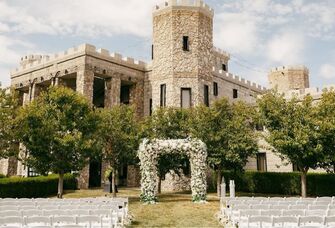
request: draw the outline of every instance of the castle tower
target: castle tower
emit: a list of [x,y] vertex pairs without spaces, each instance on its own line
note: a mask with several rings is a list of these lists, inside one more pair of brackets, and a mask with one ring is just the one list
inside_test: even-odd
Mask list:
[[281,66],[283,67],[278,67],[271,70],[268,76],[270,87],[271,88],[277,88],[278,92],[283,93],[287,92],[289,90],[297,90],[302,89],[309,88],[309,69],[304,66]]
[[152,108],[161,106],[188,107],[203,103],[209,102],[210,90],[212,83],[211,75],[212,69],[213,29],[213,19],[214,13],[212,9],[201,0],[183,0],[179,1],[175,0],[170,1],[155,7],[153,13],[153,56],[152,73],[149,77],[151,82],[152,98]]

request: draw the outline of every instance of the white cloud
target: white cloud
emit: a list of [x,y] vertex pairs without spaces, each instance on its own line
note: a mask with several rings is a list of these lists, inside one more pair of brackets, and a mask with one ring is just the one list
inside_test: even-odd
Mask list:
[[323,64],[320,68],[319,75],[321,78],[328,79],[334,79],[335,77],[335,63],[333,64],[326,63],[328,64]]
[[300,32],[284,32],[278,35],[276,35],[270,39],[267,45],[267,49],[268,51],[267,56],[270,60],[280,64],[285,64],[283,65],[292,64],[301,64],[303,61],[303,53],[305,46],[304,38]]

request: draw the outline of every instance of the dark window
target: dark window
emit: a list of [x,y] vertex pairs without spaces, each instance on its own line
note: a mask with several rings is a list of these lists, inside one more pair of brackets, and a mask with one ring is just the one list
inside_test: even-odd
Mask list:
[[208,85],[204,85],[204,103],[208,108],[209,104],[209,86]]
[[152,99],[150,99],[149,102],[149,114],[151,117],[152,113]]
[[237,89],[233,89],[233,97],[234,99],[238,98],[238,90]]
[[266,153],[258,153],[257,156],[257,170],[259,171],[266,172],[267,170],[267,166]]
[[185,51],[189,51],[189,37],[187,36],[183,36],[183,50]]
[[218,83],[217,82],[213,82],[213,94],[214,96],[218,96]]
[[166,84],[162,84],[161,86],[160,84],[160,105],[161,107],[165,107],[166,105]]
[[225,71],[227,70],[226,65],[227,64],[222,64],[222,70]]
[[184,108],[190,108],[191,106],[191,88],[181,88],[181,107]]
[[151,52],[152,61],[154,58],[154,45],[152,45]]
[[130,85],[122,85],[121,88],[120,100],[121,104],[126,104],[126,105],[130,104]]

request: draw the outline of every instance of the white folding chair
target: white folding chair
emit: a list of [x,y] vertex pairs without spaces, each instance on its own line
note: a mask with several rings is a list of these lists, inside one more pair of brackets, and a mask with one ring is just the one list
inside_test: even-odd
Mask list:
[[270,205],[270,209],[281,210],[288,210],[289,206],[290,205],[272,205],[271,207]]
[[32,206],[21,206],[20,205],[19,210],[34,210],[38,209],[38,207]]
[[0,226],[20,226],[20,227],[24,226],[25,222],[24,223],[24,218],[21,216],[8,216],[0,218]]
[[56,226],[61,225],[75,225],[77,224],[76,217],[72,216],[53,216],[52,219],[52,224],[53,226],[58,225]]
[[89,210],[79,209],[74,209],[76,210],[71,210],[68,212],[72,215],[76,216],[85,215],[89,215]]
[[[88,210],[92,210],[99,209],[100,207],[96,205],[79,205],[77,209]],[[108,208],[100,208],[102,209],[106,209]]]
[[299,224],[297,225],[301,226],[312,225],[316,225],[320,227],[322,227],[324,223],[325,218],[320,216],[303,216],[299,217]]
[[63,205],[59,205],[59,209],[66,210],[71,210],[78,209],[79,206],[77,205],[73,205],[61,204]]
[[282,211],[280,210],[270,209],[268,210],[261,210],[261,216],[280,216],[282,215]]
[[77,219],[77,223],[80,225],[88,225],[90,227],[94,227],[92,226],[97,227],[102,227],[102,218],[99,216],[87,215],[89,216],[78,216]]
[[298,217],[292,216],[280,216],[278,217],[273,217],[272,227],[281,227],[285,228],[288,227],[297,227],[298,225],[299,220]]
[[52,205],[48,206],[39,206],[38,209],[43,210],[58,210],[59,208],[59,206],[55,205]]
[[304,210],[308,208],[308,205],[305,205],[302,204],[298,205],[292,205],[288,208],[291,210]]
[[26,219],[26,225],[30,227],[32,226],[36,227],[34,226],[42,226],[49,225],[51,226],[52,224],[51,217],[47,216],[31,216],[33,217],[28,216],[30,217],[25,217]]
[[27,216],[31,217],[36,216],[43,216],[43,211],[41,210],[21,210],[22,216]]
[[266,216],[249,216],[247,222],[247,226],[248,228],[251,227],[251,224],[255,224],[257,226],[255,227],[259,227],[262,228],[264,224],[264,223],[268,225],[272,225],[272,217]]
[[325,219],[325,226],[329,227],[330,226],[335,226],[335,216],[326,216]]
[[285,216],[304,216],[305,214],[305,210],[293,210],[289,209],[291,210],[283,210],[282,215]]
[[312,215],[317,216],[326,216],[327,214],[327,210],[306,210],[305,213],[306,216],[314,216]]
[[46,216],[61,216],[72,215],[71,211],[66,210],[62,210],[58,209],[56,210],[43,210],[43,215]]
[[0,206],[0,211],[11,210],[19,210],[19,207],[17,206],[5,205],[7,206]]
[[0,211],[0,218],[4,217],[13,216],[22,216],[22,213],[20,211],[14,210],[6,210],[4,211]]
[[260,210],[253,209],[250,209],[246,210],[240,210],[238,215],[236,216],[232,216],[232,220],[233,224],[238,224],[240,225],[244,223],[247,223],[247,218],[251,216],[260,216]]
[[83,225],[59,225],[55,226],[55,228],[87,228],[87,226]]
[[252,209],[263,210],[268,210],[270,207],[270,205],[266,204],[254,204],[253,206],[252,204],[250,208]]
[[327,210],[328,208],[328,204],[326,205],[309,205],[308,210]]

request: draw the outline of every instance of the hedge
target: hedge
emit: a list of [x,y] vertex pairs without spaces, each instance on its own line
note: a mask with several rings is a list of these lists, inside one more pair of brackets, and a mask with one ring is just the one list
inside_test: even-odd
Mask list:
[[[58,175],[53,174],[48,176],[29,177],[25,178],[24,177],[20,177],[0,178],[0,198],[10,197],[13,198],[32,198],[52,196],[57,194],[58,186]],[[76,178],[71,174],[64,174],[64,190],[69,190],[76,189],[77,185]]]
[[[227,186],[227,191],[230,187],[228,186],[229,180],[235,180],[235,190],[240,192],[255,193],[269,194],[290,195],[300,195],[301,189],[300,176],[299,172],[284,173],[272,172],[257,172],[247,171],[243,173],[237,173],[226,171],[222,173],[225,178]],[[335,194],[335,174],[319,173],[307,173],[307,194],[310,196],[334,196]]]
[[0,178],[5,178],[6,176],[2,174],[0,174]]

